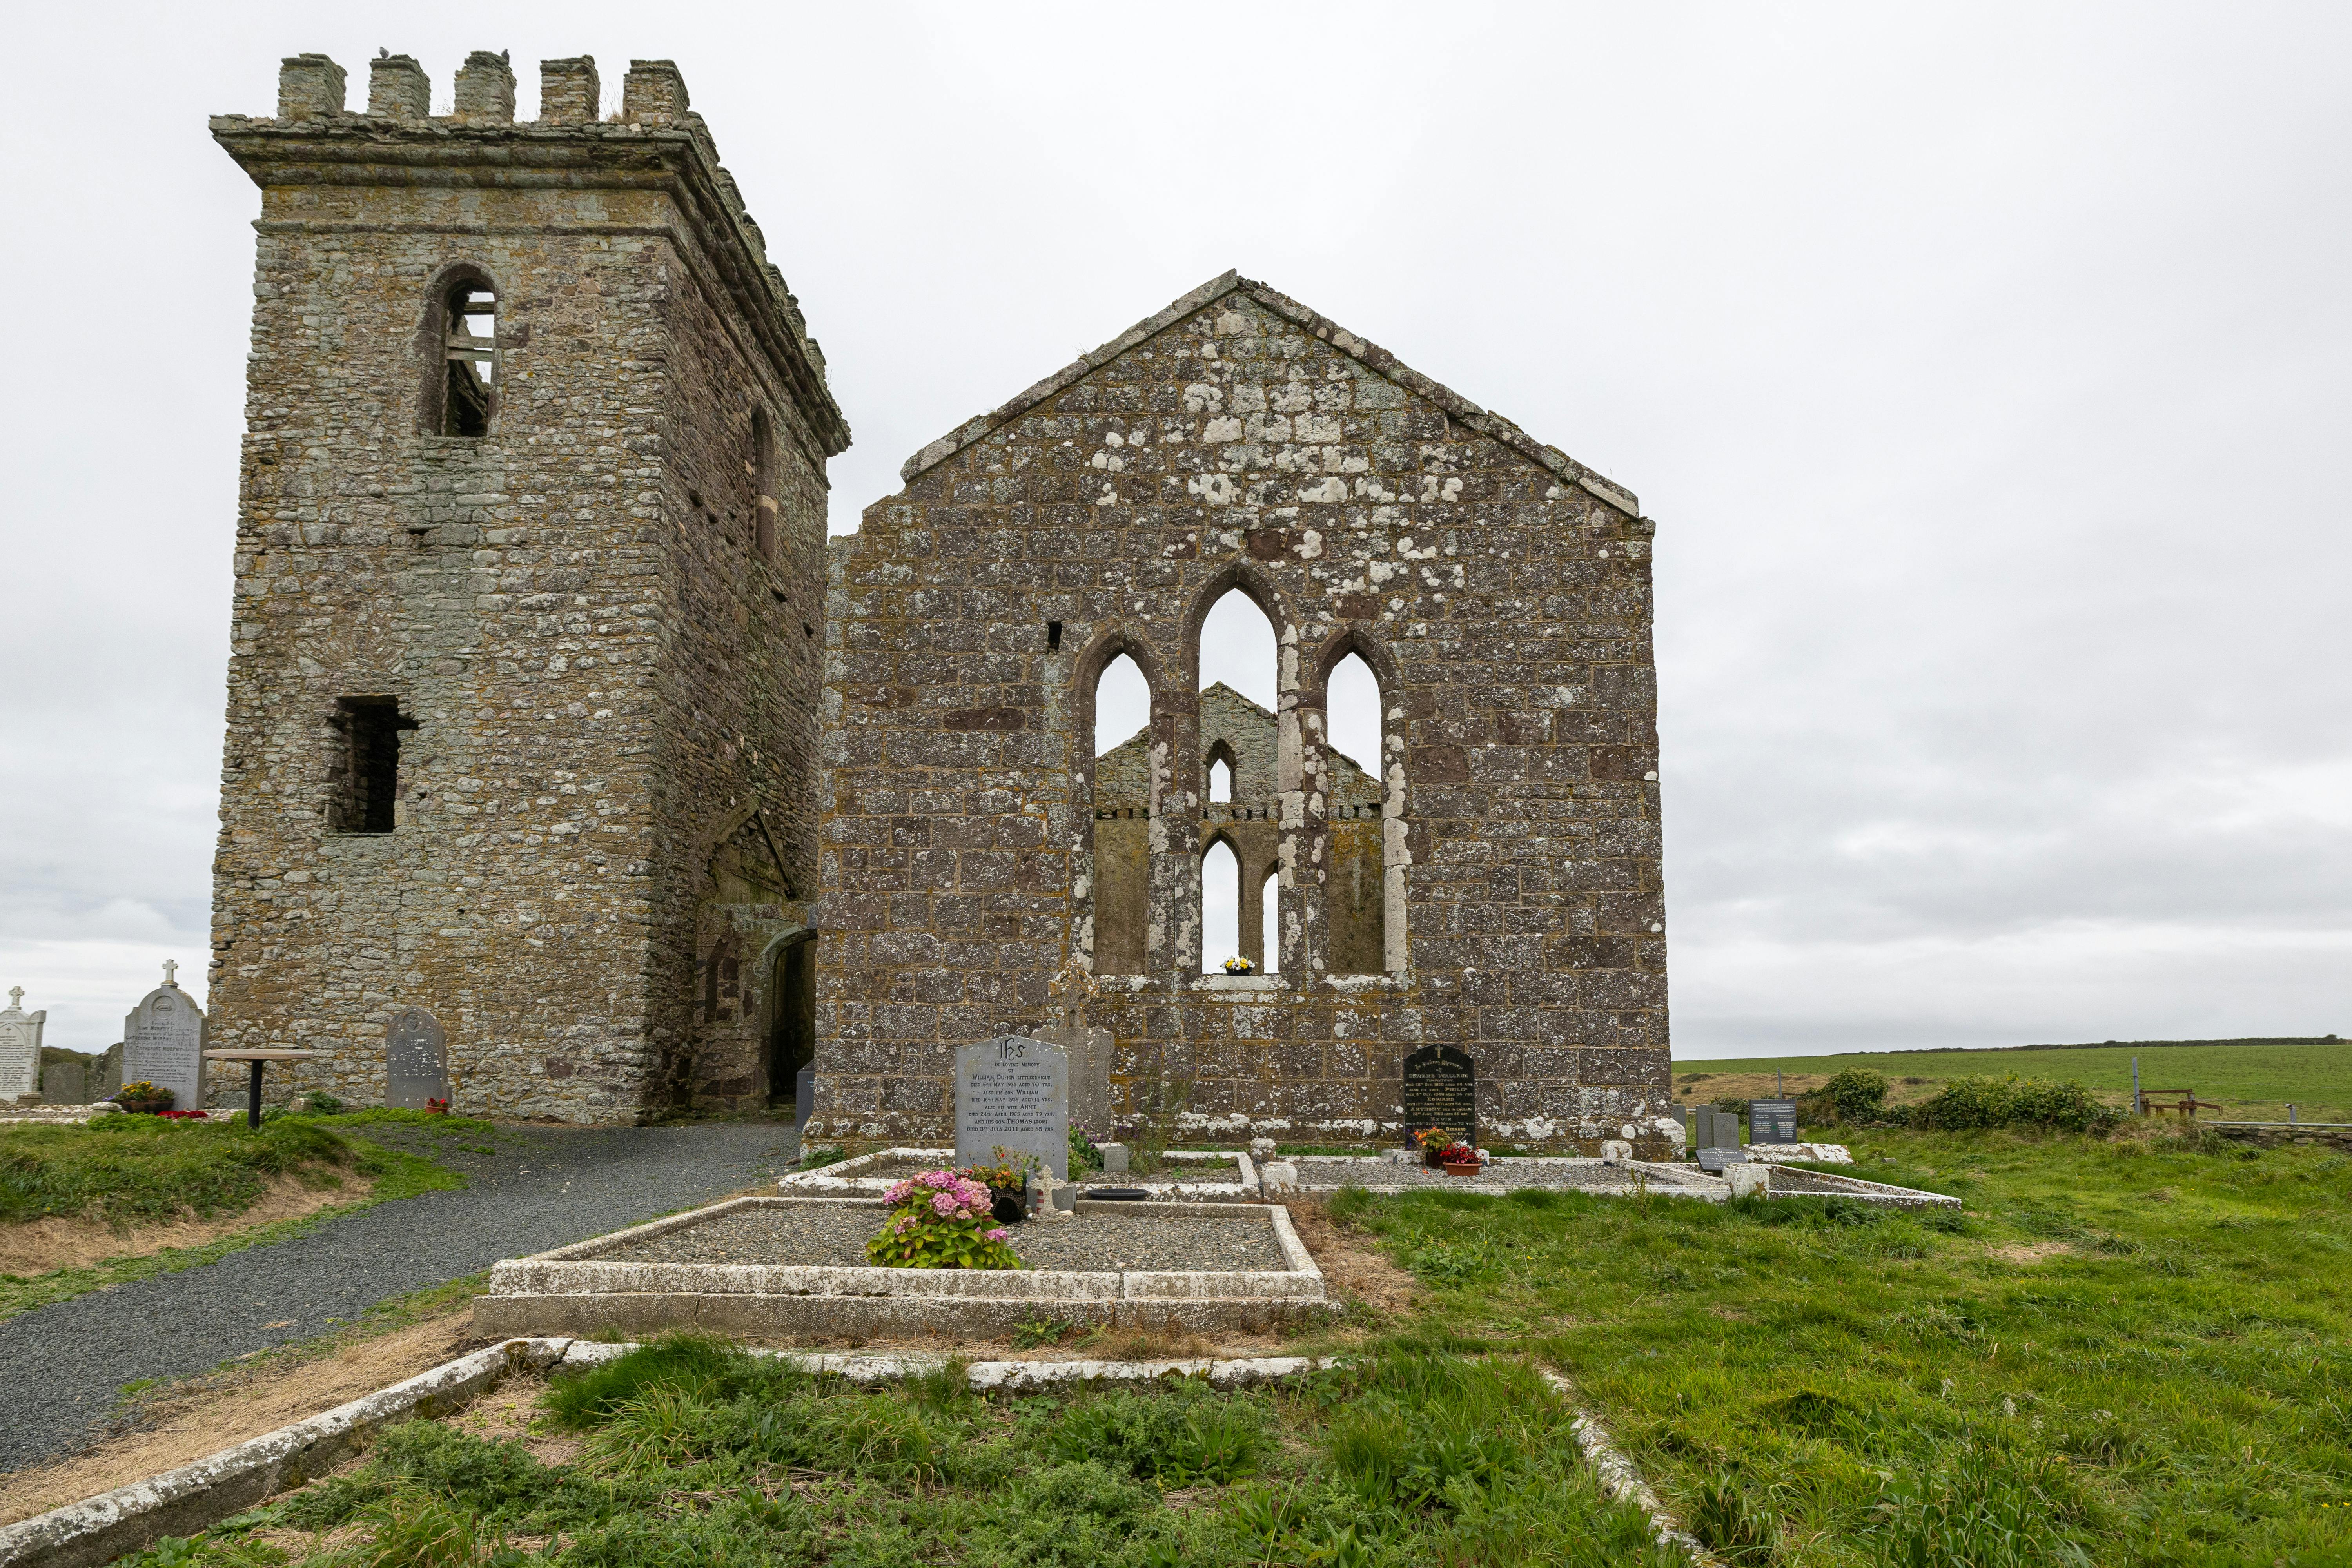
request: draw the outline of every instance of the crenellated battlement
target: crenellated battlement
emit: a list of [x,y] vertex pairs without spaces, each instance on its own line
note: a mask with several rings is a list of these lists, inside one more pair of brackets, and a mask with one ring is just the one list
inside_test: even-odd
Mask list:
[[723,267],[748,313],[772,314],[787,342],[788,378],[803,394],[822,446],[835,452],[847,443],[846,426],[824,385],[824,359],[781,270],[768,258],[765,236],[719,156],[709,125],[693,109],[682,72],[671,59],[633,59],[624,77],[618,109],[606,117],[597,62],[586,56],[541,60],[539,118],[516,120],[516,78],[508,53],[474,50],[454,74],[450,113],[432,114],[432,79],[415,58],[384,51],[369,63],[365,112],[350,110],[346,70],[326,54],[304,53],[282,60],[276,117],[215,116],[213,134],[263,187],[320,184],[642,186],[652,164],[667,165],[703,244],[740,254],[742,262]]

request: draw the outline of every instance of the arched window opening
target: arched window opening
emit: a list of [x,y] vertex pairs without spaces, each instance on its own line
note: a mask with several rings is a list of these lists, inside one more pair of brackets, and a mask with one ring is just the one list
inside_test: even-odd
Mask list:
[[1150,720],[1150,694],[1148,683],[1133,659],[1122,654],[1111,661],[1098,678],[1095,700],[1094,755],[1102,757],[1130,740],[1139,739]]
[[1202,858],[1202,943],[1203,973],[1222,973],[1227,958],[1244,956],[1241,925],[1242,879],[1238,856],[1230,843],[1221,838],[1212,844]]
[[1327,681],[1327,731],[1329,746],[1376,781],[1384,774],[1381,750],[1383,740],[1382,696],[1377,678],[1360,656],[1350,653],[1333,668]]
[[1206,796],[1213,803],[1231,803],[1234,801],[1234,768],[1229,757],[1220,754],[1213,756],[1209,763]]
[[1278,647],[1274,626],[1255,601],[1237,588],[1219,597],[1202,622],[1199,644],[1199,689],[1221,683],[1272,712],[1277,709]]
[[753,408],[751,422],[751,450],[744,467],[754,494],[754,547],[761,557],[772,563],[776,558],[779,505],[775,498],[774,446],[771,423],[764,408]]
[[1150,727],[1151,693],[1147,680],[1133,658],[1120,654],[1098,674],[1094,692],[1092,866],[1092,964],[1097,974],[1130,975],[1146,973],[1153,765]]
[[1279,922],[1279,870],[1269,870],[1261,883],[1260,894],[1261,912],[1260,928],[1262,959],[1260,967],[1263,973],[1272,974],[1279,972],[1280,943]]
[[448,437],[480,437],[489,434],[497,387],[497,302],[494,289],[486,279],[472,277],[450,284],[442,302],[444,374],[442,382],[439,434]]
[[1402,925],[1402,868],[1390,868],[1391,830],[1385,807],[1391,791],[1386,764],[1387,702],[1376,673],[1361,657],[1350,652],[1329,671],[1326,680],[1327,751],[1323,778],[1328,803],[1329,879],[1327,884],[1328,967],[1335,973],[1376,973],[1402,964],[1391,963],[1390,928]]

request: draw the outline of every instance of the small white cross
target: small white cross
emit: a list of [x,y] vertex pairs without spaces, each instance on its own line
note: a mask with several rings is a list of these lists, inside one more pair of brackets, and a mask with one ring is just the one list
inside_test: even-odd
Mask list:
[[166,985],[176,986],[175,973],[178,966],[175,961],[165,961],[163,964],[164,974],[164,982]]
[[11,1007],[15,1010],[20,1010],[21,999],[25,993],[23,987],[12,987],[9,993],[11,999]]

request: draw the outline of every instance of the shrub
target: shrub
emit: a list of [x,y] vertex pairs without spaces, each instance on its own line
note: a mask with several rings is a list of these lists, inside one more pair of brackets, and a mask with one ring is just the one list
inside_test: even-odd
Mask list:
[[887,1267],[999,1269],[1023,1267],[1006,1243],[1008,1232],[993,1224],[992,1193],[985,1184],[952,1172],[928,1171],[893,1185],[884,1195],[893,1214],[866,1247],[869,1261]]
[[1881,1113],[1889,1087],[1886,1078],[1864,1068],[1847,1068],[1833,1076],[1815,1092],[1843,1120],[1860,1120]]
[[305,1098],[305,1103],[312,1112],[323,1115],[338,1115],[344,1110],[344,1104],[340,1099],[323,1091],[312,1090]]
[[2076,1131],[2105,1130],[2120,1121],[2119,1113],[2099,1102],[2080,1081],[2060,1082],[2010,1075],[2004,1079],[1968,1078],[1952,1079],[1939,1094],[1911,1109],[1908,1120],[1913,1126],[1941,1131],[1966,1131],[2027,1125]]

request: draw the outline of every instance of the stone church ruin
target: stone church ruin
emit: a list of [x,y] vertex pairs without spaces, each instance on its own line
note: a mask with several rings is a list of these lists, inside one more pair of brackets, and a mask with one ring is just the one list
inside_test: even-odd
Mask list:
[[[1213,1131],[1395,1142],[1404,1057],[1440,1043],[1470,1058],[1482,1137],[1552,1150],[1663,1135],[1669,1079],[1648,521],[1631,494],[1291,299],[1227,273],[918,453],[854,533],[827,541],[825,463],[850,443],[821,352],[675,66],[633,61],[609,119],[592,59],[542,61],[540,120],[518,122],[506,57],[474,53],[437,116],[421,68],[404,56],[372,60],[363,114],[325,56],[287,60],[275,118],[216,117],[211,132],[261,189],[207,1025],[212,1045],[312,1048],[299,1087],[381,1103],[392,1046],[430,1038],[457,1110],[592,1122],[790,1102],[797,1069],[814,1063],[814,1135],[949,1140],[957,1047],[1048,1029],[1108,1033],[1115,1098],[1148,1082]],[[1273,707],[1199,679],[1201,626],[1225,594],[1244,595],[1274,629]],[[1249,975],[1203,972],[1202,858],[1232,855]],[[1343,757],[1326,734],[1331,672],[1352,657],[1379,684],[1377,752]],[[1149,724],[1097,756],[1097,683],[1123,657],[1150,688]]]

